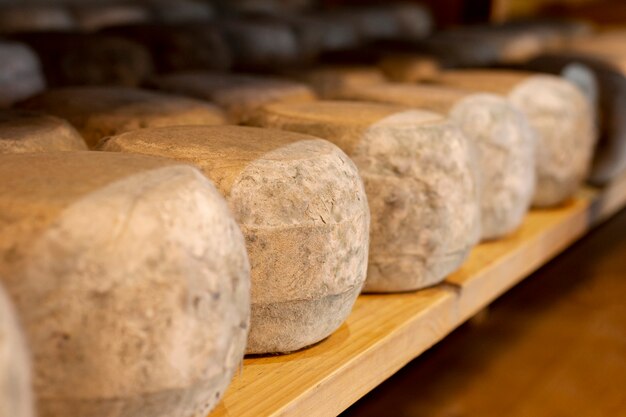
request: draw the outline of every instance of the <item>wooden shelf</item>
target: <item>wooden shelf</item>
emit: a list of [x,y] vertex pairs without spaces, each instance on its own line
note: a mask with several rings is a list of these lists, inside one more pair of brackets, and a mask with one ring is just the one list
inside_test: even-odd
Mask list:
[[462,269],[448,278],[444,284],[427,290],[404,294],[382,295],[361,295],[347,321],[335,334],[313,347],[288,355],[245,359],[241,372],[233,381],[223,400],[210,417],[269,416],[333,416],[338,414],[490,303],[501,294],[536,270],[574,242],[597,224],[621,209],[626,204],[626,175],[604,190],[583,189],[571,203],[559,209],[534,211],[529,214],[522,228],[507,239],[482,244],[475,248]]

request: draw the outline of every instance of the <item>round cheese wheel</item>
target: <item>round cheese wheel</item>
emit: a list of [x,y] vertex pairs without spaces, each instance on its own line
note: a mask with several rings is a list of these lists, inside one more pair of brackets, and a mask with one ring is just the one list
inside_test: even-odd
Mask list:
[[25,345],[22,332],[17,319],[12,305],[1,286],[0,289],[0,417],[34,417],[34,402],[32,389],[30,356]]
[[591,102],[595,104],[595,114],[600,134],[599,142],[595,151],[593,164],[588,181],[597,186],[605,185],[622,174],[626,169],[626,120],[623,116],[626,109],[626,51],[622,58],[587,53],[569,52],[555,52],[549,54],[545,54],[526,64],[529,69],[559,74],[579,86]]
[[361,66],[324,66],[303,71],[292,72],[287,74],[310,85],[319,96],[325,99],[334,99],[341,96],[344,91],[350,91],[353,89],[357,89],[362,86],[366,86],[376,84],[382,84],[386,82],[384,74],[377,67]]
[[359,88],[345,94],[343,98],[398,104],[435,111],[448,115],[463,131],[476,147],[480,175],[481,197],[481,227],[483,239],[492,239],[505,236],[519,227],[532,202],[536,182],[535,169],[536,134],[530,127],[524,115],[503,97],[497,95],[484,93],[473,93],[458,89],[441,86],[392,83]]
[[0,277],[15,304],[33,354],[37,407],[40,417],[161,417],[206,415],[218,401],[242,361],[249,319],[249,267],[243,238],[223,198],[203,175],[192,167],[164,159],[97,152],[66,152],[0,155]]
[[167,23],[186,23],[200,21],[206,22],[213,18],[215,14],[211,3],[200,0],[177,0],[175,4],[168,0],[148,0],[146,4],[159,21]]
[[438,79],[439,82],[458,87],[506,94],[511,103],[525,114],[530,124],[537,133],[537,184],[533,205],[537,207],[549,207],[561,204],[573,196],[587,176],[589,171],[597,136],[594,126],[594,113],[589,102],[580,90],[564,79],[556,76],[510,71],[475,70],[469,71],[455,71],[443,72]]
[[251,354],[295,351],[322,340],[338,328],[348,316],[365,280],[367,266],[369,213],[363,184],[354,165],[340,149],[326,141],[305,135],[257,128],[230,126],[211,127],[173,127],[141,130],[112,137],[103,142],[102,150],[141,153],[167,157],[196,164],[211,179],[225,196],[245,235],[251,264],[252,286],[252,315],[250,333],[246,352]]
[[449,122],[439,114],[386,104],[333,101],[322,101],[309,103],[276,103],[265,106],[253,120],[256,125],[306,133],[329,140],[337,145],[353,159],[365,183],[372,217],[368,275],[364,290],[371,292],[389,292],[413,290],[436,284],[459,267],[480,237],[478,174],[470,143],[455,124]]
[[316,98],[315,93],[306,85],[296,82],[278,78],[258,76],[245,74],[235,74],[212,72],[184,72],[182,73],[173,73],[153,78],[151,83],[159,89],[174,93],[181,94],[211,101],[223,109],[228,115],[231,121],[238,123],[245,123],[254,111],[266,104],[274,102],[294,102],[311,101]]
[[42,64],[47,83],[53,87],[59,86],[96,85],[117,85],[134,86],[138,85],[153,72],[153,64],[149,52],[139,44],[119,37],[105,35],[98,33],[64,32],[49,31],[24,33],[13,35],[12,39],[25,43],[35,50]]
[[64,6],[46,5],[20,5],[18,1],[11,5],[0,6],[0,32],[5,33],[31,31],[60,30],[70,30],[75,28],[76,24],[70,12]]
[[24,44],[16,42],[10,42],[0,41],[0,92],[0,108],[4,107],[8,107],[18,101],[40,92],[45,88],[45,81],[38,58],[34,51]]
[[78,4],[72,7],[72,13],[77,24],[80,29],[86,31],[96,31],[109,26],[148,22],[151,18],[151,14],[147,8],[141,5],[135,4]]
[[384,57],[379,61],[378,65],[388,79],[392,81],[409,83],[430,81],[434,80],[441,70],[440,63],[436,58],[430,56],[417,54],[392,54]]
[[119,36],[140,44],[150,51],[156,67],[159,72],[164,73],[183,70],[228,70],[232,65],[232,54],[222,34],[212,25],[202,22],[190,22],[188,23],[149,24],[119,26],[106,29],[104,33],[115,36]]
[[215,23],[223,35],[233,56],[233,68],[240,70],[263,71],[282,69],[286,66],[297,64],[301,56],[299,49],[298,40],[295,33],[289,25],[276,19],[256,15],[248,17],[244,16],[236,18],[223,18]]
[[68,120],[84,137],[89,147],[93,147],[104,137],[140,128],[177,125],[208,125],[223,124],[225,121],[223,113],[217,107],[201,101],[145,90],[120,87],[70,87],[66,88],[49,90],[20,104],[25,109],[45,112]]
[[0,111],[0,153],[17,153],[63,151],[73,151],[87,150],[87,146],[78,132],[67,121],[52,116],[36,113],[21,111]]

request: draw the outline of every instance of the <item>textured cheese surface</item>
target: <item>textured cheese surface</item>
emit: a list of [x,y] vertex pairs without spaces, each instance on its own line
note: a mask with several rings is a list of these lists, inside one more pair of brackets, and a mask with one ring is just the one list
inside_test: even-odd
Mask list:
[[524,115],[503,97],[484,93],[473,94],[468,91],[446,86],[392,83],[355,89],[343,96],[347,98],[404,105],[448,114],[452,121],[456,122],[476,148],[480,175],[482,239],[491,239],[503,236],[516,229],[521,223],[532,201],[536,181],[535,164],[536,135],[529,125]]
[[67,122],[59,118],[42,114],[20,111],[0,111],[0,154],[7,153],[45,152],[60,151],[75,151],[88,150],[85,142],[78,132]]
[[319,341],[329,335],[344,321],[363,285],[367,266],[369,214],[364,188],[355,166],[341,150],[327,141],[305,135],[266,129],[230,126],[216,127],[177,127],[142,130],[111,138],[103,144],[102,150],[140,153],[168,157],[195,164],[211,179],[225,196],[245,235],[252,268],[252,321],[247,353],[286,352],[296,350]]
[[13,42],[0,41],[0,108],[8,107],[20,100],[25,99],[34,94],[41,92],[45,87],[45,80],[42,72],[40,63],[34,51],[24,44]]
[[588,101],[580,90],[561,77],[514,71],[496,71],[480,70],[462,71],[444,72],[438,80],[449,85],[482,91],[491,91],[504,93],[513,105],[525,114],[530,125],[537,132],[537,185],[533,205],[539,207],[548,207],[562,204],[574,194],[588,175],[597,137],[594,125],[594,113]]
[[34,381],[40,417],[160,417],[205,415],[219,400],[241,360],[245,345],[249,315],[249,268],[243,238],[223,199],[208,180],[192,167],[157,158],[96,152],[66,152],[0,155],[0,276],[19,313],[34,360]]
[[30,355],[24,341],[22,331],[19,325],[17,317],[10,301],[5,294],[4,289],[0,286],[0,417],[35,417],[32,389]]
[[264,107],[254,122],[258,125],[305,133],[324,138],[338,145],[354,160],[364,181],[372,215],[370,253],[366,291],[408,291],[435,284],[460,266],[470,249],[479,240],[480,230],[476,161],[469,142],[457,127],[438,114],[399,106],[369,103],[335,101],[297,104],[273,104]]

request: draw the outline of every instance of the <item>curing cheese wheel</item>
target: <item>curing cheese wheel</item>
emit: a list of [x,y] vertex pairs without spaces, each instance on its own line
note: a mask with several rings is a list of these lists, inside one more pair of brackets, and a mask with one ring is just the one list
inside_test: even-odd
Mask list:
[[251,264],[252,284],[252,318],[247,353],[291,352],[318,342],[333,332],[348,316],[365,280],[368,246],[369,214],[364,188],[355,166],[340,149],[324,140],[304,135],[249,127],[220,126],[216,127],[175,127],[139,130],[114,137],[103,143],[102,150],[142,153],[167,157],[196,164],[211,179],[226,197],[245,235]]
[[166,24],[149,24],[120,26],[106,29],[104,33],[115,36],[119,36],[140,44],[150,51],[156,67],[159,72],[165,72],[194,69],[199,70],[226,70],[232,66],[232,54],[222,34],[213,26],[204,22],[190,22],[192,23]]
[[151,19],[151,15],[148,9],[140,5],[128,4],[86,4],[78,5],[78,4],[71,9],[78,27],[82,30],[87,31],[95,31],[110,26],[147,22]]
[[418,82],[433,81],[441,70],[440,62],[433,57],[425,55],[413,54],[392,54],[383,58],[379,61],[378,65],[386,77],[392,81],[409,83]]
[[98,34],[89,34],[77,32],[62,32],[51,31],[14,34],[12,39],[25,43],[35,50],[41,62],[48,84],[53,87],[71,85],[117,85],[134,86],[138,85],[153,72],[153,63],[147,50],[139,44],[117,37]]
[[45,81],[37,55],[26,45],[20,43],[0,41],[0,108],[4,107],[8,107],[17,101],[22,100],[41,91],[45,88]]
[[0,278],[15,304],[33,354],[37,408],[40,417],[184,417],[205,415],[219,400],[242,358],[249,320],[249,268],[243,238],[222,197],[202,174],[192,167],[158,158],[97,152],[66,152],[0,155]]
[[306,133],[330,140],[347,153],[355,162],[365,183],[372,217],[368,276],[364,290],[371,292],[389,292],[413,290],[436,284],[459,267],[480,236],[479,201],[475,160],[468,141],[457,126],[436,113],[415,110],[402,106],[368,103],[332,101],[306,103],[278,103],[267,105],[258,112],[253,121],[256,125]]
[[623,116],[626,109],[626,51],[621,59],[617,56],[609,56],[602,53],[594,54],[562,51],[543,55],[529,62],[525,66],[531,70],[548,72],[560,75],[581,87],[595,106],[595,113],[600,133],[600,140],[597,147],[589,180],[594,185],[601,186],[606,184],[618,176],[626,170],[626,120]]
[[17,153],[63,151],[73,151],[87,150],[87,146],[78,132],[67,121],[52,116],[22,111],[0,111],[0,154],[7,153]]
[[22,332],[13,308],[2,287],[0,287],[0,417],[34,417],[34,403],[32,391],[30,356],[25,345]]
[[201,101],[138,89],[119,87],[69,87],[69,88],[49,90],[20,104],[21,108],[45,112],[68,120],[84,137],[89,147],[93,147],[104,137],[140,128],[177,125],[212,125],[225,123],[223,113],[216,107]]
[[342,12],[349,16],[354,21],[361,34],[366,40],[373,41],[391,39],[402,40],[400,39],[413,40],[422,38],[429,34],[432,29],[433,24],[432,19],[427,9],[419,5],[406,3],[401,3],[397,4],[386,4],[382,6],[352,7]]
[[536,182],[535,167],[536,133],[531,129],[525,116],[503,97],[494,94],[472,93],[462,90],[441,86],[430,86],[398,83],[364,87],[345,94],[343,98],[398,104],[435,111],[446,114],[459,125],[465,134],[475,146],[478,154],[478,164],[480,175],[481,197],[481,227],[483,239],[492,239],[505,236],[519,227],[532,202]]
[[267,77],[243,74],[234,74],[211,72],[186,72],[182,73],[174,73],[153,78],[152,84],[162,90],[194,97],[211,101],[226,111],[231,120],[236,123],[245,123],[253,112],[264,104],[275,102],[294,102],[311,101],[315,99],[315,94],[307,85],[278,78]]
[[252,13],[256,13],[260,12],[265,13],[270,13],[283,12],[286,10],[292,12],[300,11],[312,7],[314,2],[311,0],[214,0],[220,7],[229,11]]
[[70,12],[65,7],[52,5],[19,5],[15,1],[13,5],[0,6],[0,32],[7,33],[34,31],[59,30],[70,30],[75,28],[76,24]]
[[463,88],[500,93],[506,95],[512,103],[526,115],[530,124],[537,133],[537,184],[533,205],[537,207],[549,207],[561,204],[574,195],[588,174],[596,141],[596,134],[593,124],[593,112],[590,104],[581,91],[563,78],[550,75],[541,75],[518,71],[462,70],[442,73],[437,82]]
[[282,69],[286,66],[296,65],[301,57],[298,44],[298,40],[290,25],[272,18],[265,18],[261,16],[243,16],[236,18],[223,18],[215,23],[224,37],[233,57],[233,67],[238,70],[251,71],[269,71]]
[[480,25],[460,27],[436,33],[421,44],[424,49],[446,61],[448,65],[460,67],[477,66],[484,66],[496,64],[515,64],[524,62],[551,48],[557,48],[569,43],[575,39],[578,43],[580,37],[585,35],[588,29],[585,25],[568,24],[537,21],[533,22],[513,22],[496,25]]
[[174,5],[168,0],[148,0],[146,4],[158,21],[169,23],[186,23],[198,21],[209,21],[215,14],[211,4],[200,0],[177,0]]
[[365,86],[375,84],[381,84],[386,82],[384,75],[378,68],[367,66],[324,66],[308,70],[288,73],[288,75],[309,84],[318,95],[325,99],[333,99],[339,97],[344,90],[350,91],[361,86]]

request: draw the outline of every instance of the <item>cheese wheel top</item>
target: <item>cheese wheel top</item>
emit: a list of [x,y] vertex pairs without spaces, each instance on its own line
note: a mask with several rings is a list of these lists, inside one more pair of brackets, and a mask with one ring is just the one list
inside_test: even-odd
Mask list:
[[44,111],[66,119],[80,131],[90,147],[94,147],[101,138],[139,128],[176,125],[212,125],[225,123],[223,113],[213,105],[197,100],[144,90],[121,87],[71,87],[47,91],[22,103],[21,107],[26,109]]
[[[0,155],[0,195],[10,195],[12,199],[3,199],[0,203],[0,211],[4,214],[0,221],[0,227],[11,223],[13,212],[21,212],[25,210],[37,211],[36,219],[44,221],[48,218],[51,222],[57,214],[72,202],[93,191],[140,172],[181,164],[174,161],[161,158],[154,158],[138,155],[115,155],[106,153],[86,152],[55,152],[43,154]],[[37,174],[23,175],[36,163]],[[0,235],[0,248],[4,239]],[[39,202],[46,201],[45,205]]]
[[245,121],[249,112],[264,104],[279,101],[311,101],[315,99],[315,93],[306,85],[296,82],[273,77],[267,77],[245,74],[234,74],[204,71],[191,71],[164,75],[154,78],[151,82],[160,89],[211,101],[225,109],[236,122]]
[[364,86],[357,89],[348,90],[341,94],[341,98],[353,100],[362,100],[387,103],[412,107],[416,107],[440,113],[446,113],[459,101],[471,93],[469,91],[457,88],[445,86],[402,83],[387,83],[378,85]]
[[[171,158],[197,165],[215,184],[221,192],[232,199],[238,196],[247,202],[237,207],[231,204],[240,222],[251,225],[256,224],[274,226],[289,224],[315,224],[320,221],[320,217],[310,218],[310,211],[319,204],[302,197],[311,194],[311,198],[316,194],[317,184],[333,183],[335,187],[350,188],[335,176],[329,176],[324,170],[331,171],[348,159],[337,147],[326,141],[312,136],[277,130],[235,126],[181,126],[138,130],[107,139],[101,143],[100,149],[108,151],[133,152]],[[339,223],[348,211],[361,209],[357,206],[352,206],[349,198],[336,200],[329,216],[322,221]],[[250,175],[253,170],[263,179],[263,185],[247,181],[246,173]],[[292,207],[283,207],[283,198],[293,200],[306,200],[305,207],[292,202]],[[298,172],[298,182],[287,176],[292,169]],[[261,196],[267,188],[272,188],[264,200]],[[347,171],[356,178],[356,167]],[[253,210],[243,209],[244,205],[257,206]]]
[[[369,126],[398,113],[410,111],[409,107],[393,105],[352,101],[314,101],[316,102],[294,104],[276,103],[264,107],[263,112],[269,115],[274,114],[290,119],[297,120],[326,123],[330,125],[350,125]],[[416,123],[422,123],[426,124],[440,121],[443,117],[433,113],[412,111],[416,118],[408,122],[412,125]],[[395,124],[399,126],[405,122],[399,119]]]
[[0,153],[12,153],[58,151],[87,150],[87,146],[78,132],[66,121],[56,117],[47,115],[23,111],[0,111]]
[[460,88],[476,91],[482,91],[502,94],[506,95],[518,84],[535,74],[531,72],[507,70],[450,70],[441,72],[438,78],[436,78],[436,82]]

